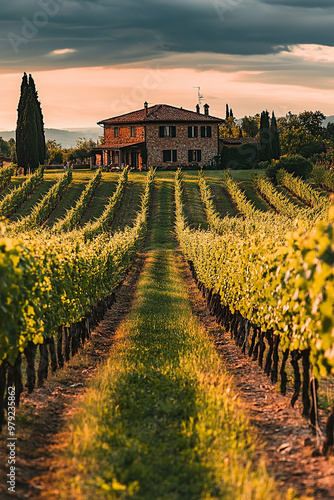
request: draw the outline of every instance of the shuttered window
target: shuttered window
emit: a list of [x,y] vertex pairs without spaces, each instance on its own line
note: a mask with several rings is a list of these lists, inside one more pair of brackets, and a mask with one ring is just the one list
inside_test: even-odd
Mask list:
[[202,158],[201,150],[188,150],[188,162],[200,162]]
[[177,162],[177,150],[163,150],[163,162]]
[[212,127],[210,126],[202,126],[201,129],[201,137],[203,138],[208,137],[206,138],[211,138],[212,136]]
[[196,126],[188,126],[188,138],[197,138],[198,136],[198,127]]
[[161,138],[165,138],[170,137],[175,138],[176,136],[176,126],[159,126],[159,137]]

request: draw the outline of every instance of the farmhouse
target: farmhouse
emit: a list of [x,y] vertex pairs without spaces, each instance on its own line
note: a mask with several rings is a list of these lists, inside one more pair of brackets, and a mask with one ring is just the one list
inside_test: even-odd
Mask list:
[[100,121],[98,124],[104,127],[104,144],[94,148],[94,156],[91,162],[97,165],[123,166],[129,165],[133,168],[142,169],[144,165],[148,167],[173,167],[179,165],[187,166],[197,164],[205,164],[211,161],[219,153],[219,124],[224,120],[209,115],[209,104],[204,104],[204,113],[201,113],[199,105],[196,106],[196,111],[191,111],[164,104],[155,105],[150,108],[145,101],[143,109]]

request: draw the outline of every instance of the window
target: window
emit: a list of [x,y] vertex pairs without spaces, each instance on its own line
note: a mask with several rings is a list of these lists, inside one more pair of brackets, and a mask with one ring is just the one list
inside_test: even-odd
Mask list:
[[201,137],[204,138],[206,137],[211,138],[212,136],[212,130],[211,126],[202,126],[201,129]]
[[135,126],[130,126],[130,137],[135,137],[135,131],[136,133],[135,129]]
[[201,160],[201,150],[188,150],[188,160],[190,163],[193,162],[200,162]]
[[176,137],[176,127],[174,126],[160,126],[159,129],[159,136],[160,138],[169,137]]
[[119,129],[118,127],[114,127],[113,132],[114,130],[114,138],[118,138],[119,136]]
[[163,150],[163,162],[177,162],[177,150]]
[[196,126],[188,126],[188,138],[197,138],[198,136],[198,127]]

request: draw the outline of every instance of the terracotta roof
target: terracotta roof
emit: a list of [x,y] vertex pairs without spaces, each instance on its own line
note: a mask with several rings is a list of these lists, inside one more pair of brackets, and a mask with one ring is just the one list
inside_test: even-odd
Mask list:
[[148,108],[147,117],[145,108],[119,116],[114,117],[98,122],[98,124],[107,124],[137,123],[158,122],[186,122],[191,121],[196,122],[222,122],[223,119],[200,113],[200,114],[194,111],[186,110],[185,109],[163,104],[159,104]]
[[219,139],[222,143],[234,145],[239,145],[247,143],[259,143],[259,138],[255,137],[244,137],[240,138],[230,137],[221,137],[223,138],[219,138]]

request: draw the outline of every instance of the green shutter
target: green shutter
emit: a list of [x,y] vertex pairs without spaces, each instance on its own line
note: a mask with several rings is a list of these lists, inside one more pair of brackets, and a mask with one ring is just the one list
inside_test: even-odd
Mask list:
[[190,164],[193,160],[192,158],[193,152],[192,150],[188,150],[188,162],[190,162]]
[[201,126],[201,137],[204,138],[205,136],[205,126]]
[[212,136],[212,128],[213,127],[209,126],[207,128],[207,135],[210,139]]
[[174,163],[177,162],[177,150],[173,150],[173,161]]
[[171,136],[175,138],[176,136],[176,126],[172,126],[171,129],[172,127],[172,132]]
[[198,127],[196,127],[198,126],[194,127],[194,137],[197,138],[198,136]]
[[164,137],[164,126],[159,126],[159,137],[162,138]]

